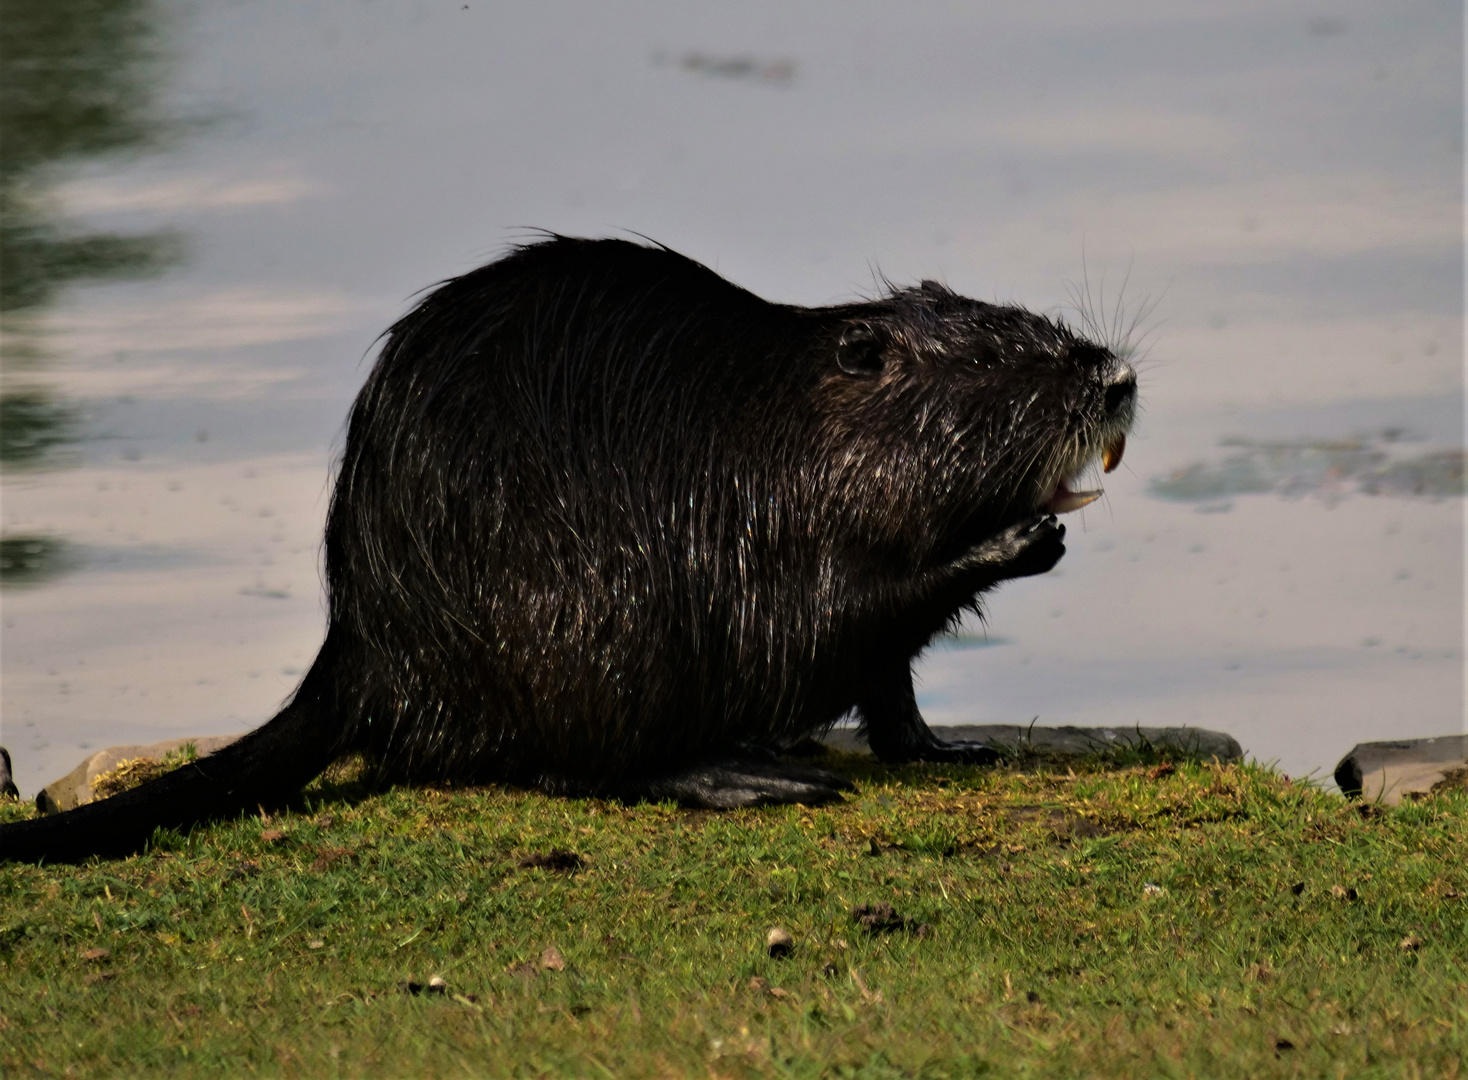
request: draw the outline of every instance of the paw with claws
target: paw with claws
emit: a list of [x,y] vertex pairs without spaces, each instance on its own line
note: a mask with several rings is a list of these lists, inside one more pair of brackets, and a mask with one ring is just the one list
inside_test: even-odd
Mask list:
[[889,764],[912,762],[945,763],[983,766],[994,765],[1003,758],[1003,753],[988,744],[972,741],[946,741],[936,738],[929,729],[925,736],[902,742],[873,740],[869,731],[869,743],[878,759]]
[[1053,568],[1065,553],[1065,526],[1052,514],[1038,515],[1009,527],[968,551],[961,560],[965,568],[982,571],[996,581],[1042,574]]

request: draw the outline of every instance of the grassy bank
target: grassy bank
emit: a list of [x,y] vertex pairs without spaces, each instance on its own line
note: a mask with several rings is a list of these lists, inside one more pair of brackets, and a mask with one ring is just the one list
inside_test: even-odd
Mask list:
[[[204,829],[136,858],[81,867],[0,867],[0,1074],[735,1076],[1457,1076],[1468,1051],[1468,798],[1457,792],[1388,811],[1366,811],[1262,768],[1191,763],[1026,770],[884,769],[851,757],[839,763],[860,785],[845,805],[714,814],[554,799],[501,789],[358,791],[348,782],[318,784],[299,812]],[[766,932],[777,925],[794,937],[789,957],[767,956]]]

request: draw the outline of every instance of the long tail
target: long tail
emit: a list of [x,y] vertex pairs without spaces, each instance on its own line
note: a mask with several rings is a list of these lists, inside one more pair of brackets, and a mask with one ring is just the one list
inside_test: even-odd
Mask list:
[[127,791],[54,816],[0,826],[0,861],[75,862],[92,855],[121,856],[142,849],[157,827],[184,828],[203,821],[231,816],[260,805],[280,804],[322,771],[341,751],[342,721],[333,699],[329,638],[290,702],[271,721],[221,750]]

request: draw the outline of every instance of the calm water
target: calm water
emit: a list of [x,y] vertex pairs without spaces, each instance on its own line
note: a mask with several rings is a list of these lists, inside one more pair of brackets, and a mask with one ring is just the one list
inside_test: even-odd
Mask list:
[[538,227],[576,234],[644,233],[773,299],[820,304],[871,292],[878,281],[940,277],[964,293],[1063,313],[1085,292],[1106,321],[1137,316],[1145,414],[1105,500],[1072,517],[1070,553],[1055,574],[1002,588],[982,626],[924,659],[922,697],[931,721],[1206,725],[1234,733],[1252,754],[1295,773],[1324,772],[1357,740],[1463,731],[1462,13],[1458,3],[1320,4],[741,5],[404,2],[339,5],[89,0],[87,19],[64,17],[69,4],[7,3],[13,80],[5,120],[5,245],[3,736],[25,795],[104,744],[243,730],[267,718],[309,662],[324,630],[318,542],[343,418],[381,331],[424,286],[477,265]]

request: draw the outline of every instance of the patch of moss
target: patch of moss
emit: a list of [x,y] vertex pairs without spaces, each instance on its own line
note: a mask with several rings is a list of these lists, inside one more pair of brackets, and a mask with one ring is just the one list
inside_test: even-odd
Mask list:
[[198,755],[196,745],[190,742],[166,753],[162,759],[139,757],[120,761],[117,765],[93,778],[90,784],[95,799],[103,799],[138,786],[145,782],[197,759]]

